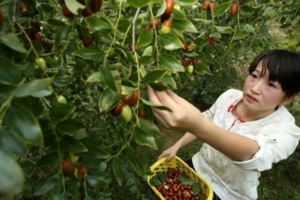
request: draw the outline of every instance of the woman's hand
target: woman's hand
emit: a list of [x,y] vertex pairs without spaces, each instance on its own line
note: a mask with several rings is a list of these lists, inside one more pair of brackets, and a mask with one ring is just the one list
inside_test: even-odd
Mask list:
[[162,91],[156,91],[149,87],[148,88],[148,93],[150,102],[156,105],[162,105],[166,106],[172,110],[172,112],[164,110],[158,109],[153,109],[154,115],[165,127],[173,129],[179,129],[183,131],[193,132],[201,119],[203,117],[200,111],[190,103],[176,94],[170,90]]
[[167,162],[168,161],[172,160],[172,157],[173,159],[176,155],[180,147],[177,145],[175,144],[173,145],[167,149],[162,152],[159,157],[160,158],[166,157]]

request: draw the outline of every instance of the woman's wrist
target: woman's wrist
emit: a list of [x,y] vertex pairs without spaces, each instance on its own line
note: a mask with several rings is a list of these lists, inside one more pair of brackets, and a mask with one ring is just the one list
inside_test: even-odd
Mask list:
[[207,118],[201,113],[199,117],[197,117],[197,123],[194,124],[194,126],[190,126],[193,128],[189,131],[194,135],[199,138],[205,134],[207,134],[212,127],[213,129],[214,124]]
[[173,146],[177,151],[182,147],[182,141],[178,140]]

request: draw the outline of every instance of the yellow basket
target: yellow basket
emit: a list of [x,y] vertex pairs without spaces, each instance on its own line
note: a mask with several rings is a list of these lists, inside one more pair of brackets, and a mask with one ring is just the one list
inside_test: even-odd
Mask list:
[[150,167],[150,171],[152,174],[147,176],[147,181],[149,185],[155,193],[161,200],[165,200],[161,193],[157,190],[155,186],[151,185],[150,181],[151,181],[152,178],[156,176],[157,172],[163,172],[167,171],[168,168],[177,168],[182,172],[186,174],[194,183],[199,183],[202,189],[202,190],[207,198],[206,200],[212,200],[213,198],[213,192],[212,188],[208,182],[201,176],[197,173],[190,167],[181,159],[176,156],[171,160],[167,162],[166,163],[166,158],[162,158],[157,161]]

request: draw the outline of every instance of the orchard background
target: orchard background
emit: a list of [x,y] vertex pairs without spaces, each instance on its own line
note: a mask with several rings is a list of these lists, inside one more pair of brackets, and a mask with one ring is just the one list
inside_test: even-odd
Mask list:
[[[147,101],[146,85],[159,89],[171,88],[203,110],[207,109],[224,90],[230,87],[240,88],[249,63],[256,54],[265,49],[278,48],[300,50],[300,0],[282,1],[246,1],[218,0],[207,3],[197,0],[86,0],[2,0],[0,6],[0,199],[56,199],[158,199],[146,184],[145,177],[151,164],[155,162],[160,152],[179,133],[167,133],[154,120],[151,109],[156,106]],[[273,169],[262,174],[259,199],[300,199],[300,177],[299,148],[287,161],[275,165]],[[300,124],[300,108],[299,100],[289,106]],[[179,151],[179,156],[186,158],[199,148],[191,146]]]

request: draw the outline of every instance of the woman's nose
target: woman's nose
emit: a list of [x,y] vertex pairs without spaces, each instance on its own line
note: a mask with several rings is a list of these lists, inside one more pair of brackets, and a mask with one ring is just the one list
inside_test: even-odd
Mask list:
[[262,85],[263,85],[263,80],[258,80],[254,82],[251,88],[251,91],[255,94],[260,94]]

